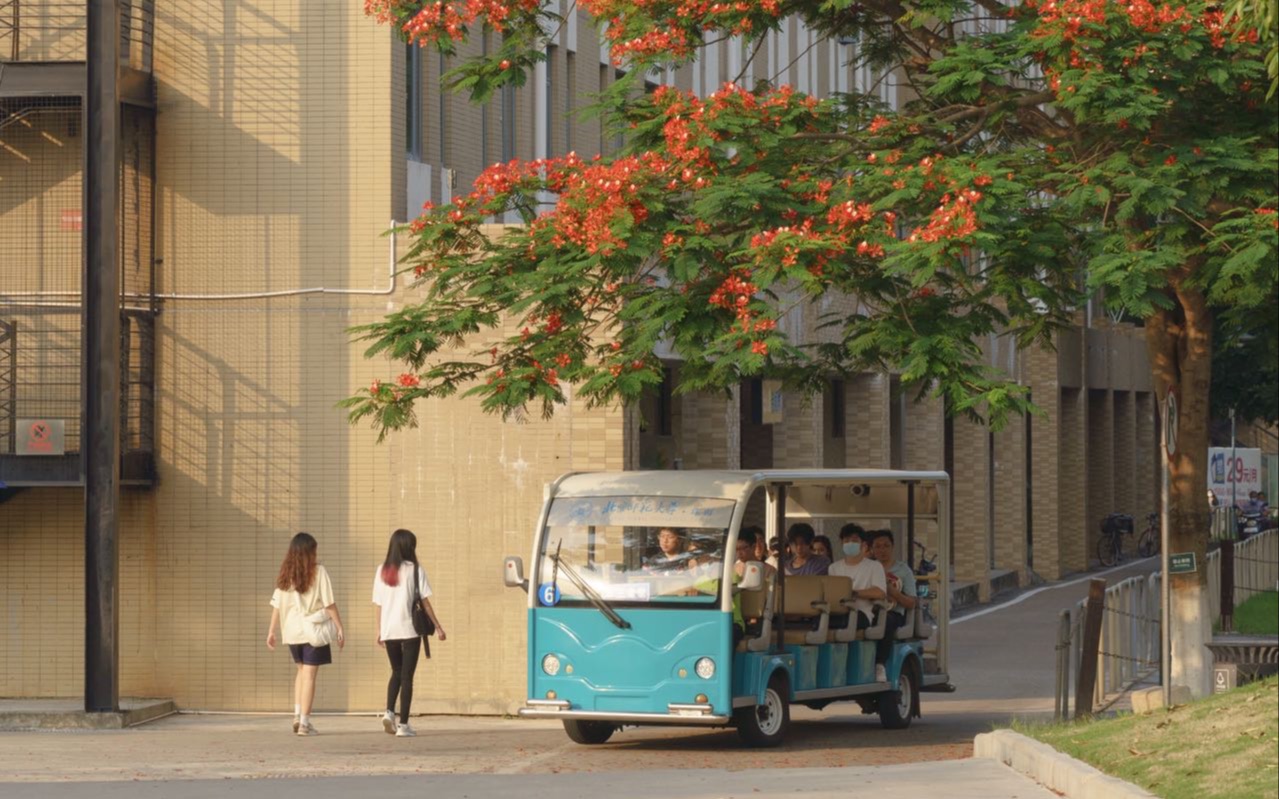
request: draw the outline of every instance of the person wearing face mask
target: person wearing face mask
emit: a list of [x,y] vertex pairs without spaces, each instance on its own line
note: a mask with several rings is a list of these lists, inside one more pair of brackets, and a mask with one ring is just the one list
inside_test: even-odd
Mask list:
[[[869,557],[869,551],[862,545],[861,534],[865,531],[858,525],[850,523],[840,529],[841,550],[844,556],[829,567],[828,574],[848,577],[852,585],[853,606],[857,613],[856,626],[860,631],[872,626],[875,610],[873,602],[887,598],[887,583],[884,569],[879,563]],[[885,640],[877,643],[875,677],[878,682],[886,682],[885,664],[893,642],[885,636]]]

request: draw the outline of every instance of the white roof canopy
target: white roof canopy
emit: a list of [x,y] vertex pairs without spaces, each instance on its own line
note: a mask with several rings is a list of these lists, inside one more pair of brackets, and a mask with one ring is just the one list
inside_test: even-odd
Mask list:
[[914,514],[917,519],[936,517],[938,491],[950,482],[945,472],[926,472],[854,469],[737,471],[720,470],[604,472],[567,475],[551,488],[554,497],[607,497],[630,496],[719,498],[745,501],[756,487],[788,484],[787,518],[884,518],[905,517],[908,510],[908,483],[914,483]]

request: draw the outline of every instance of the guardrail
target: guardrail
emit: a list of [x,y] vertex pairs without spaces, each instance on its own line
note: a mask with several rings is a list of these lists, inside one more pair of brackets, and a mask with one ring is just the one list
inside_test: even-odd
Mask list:
[[[1089,708],[1101,707],[1160,668],[1160,596],[1161,574],[1155,573],[1148,576],[1134,576],[1107,588],[1104,597],[1101,638],[1097,658],[1097,676]],[[1235,601],[1238,605],[1254,594],[1275,589],[1279,576],[1279,531],[1269,530],[1234,545]],[[1079,674],[1083,658],[1082,645],[1086,600],[1080,600],[1074,607],[1060,611],[1056,653],[1055,718],[1062,719],[1069,717],[1074,684],[1071,676]],[[1219,551],[1212,551],[1206,557],[1209,611],[1214,620],[1220,617],[1221,560]],[[1074,696],[1077,715],[1081,703]]]
[[[1236,607],[1256,594],[1276,590],[1279,579],[1279,531],[1271,529],[1234,543],[1234,603]],[[1215,550],[1207,554],[1205,565],[1207,571],[1210,617],[1215,620],[1221,617],[1221,550]]]

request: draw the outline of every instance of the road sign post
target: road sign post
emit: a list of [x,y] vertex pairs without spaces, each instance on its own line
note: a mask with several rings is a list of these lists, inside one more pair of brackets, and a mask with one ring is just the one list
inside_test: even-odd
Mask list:
[[[1164,707],[1172,707],[1171,649],[1171,586],[1170,543],[1170,462],[1177,449],[1177,434],[1178,416],[1176,395],[1171,385],[1168,390],[1164,407],[1162,430],[1162,441],[1161,522],[1161,677]],[[1191,571],[1195,570],[1193,552],[1190,559]]]

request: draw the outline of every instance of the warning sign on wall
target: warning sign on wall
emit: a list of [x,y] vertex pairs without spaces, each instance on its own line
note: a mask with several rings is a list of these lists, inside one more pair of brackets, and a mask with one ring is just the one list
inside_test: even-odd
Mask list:
[[64,421],[59,419],[18,419],[17,424],[17,455],[63,455],[65,451],[65,440]]

